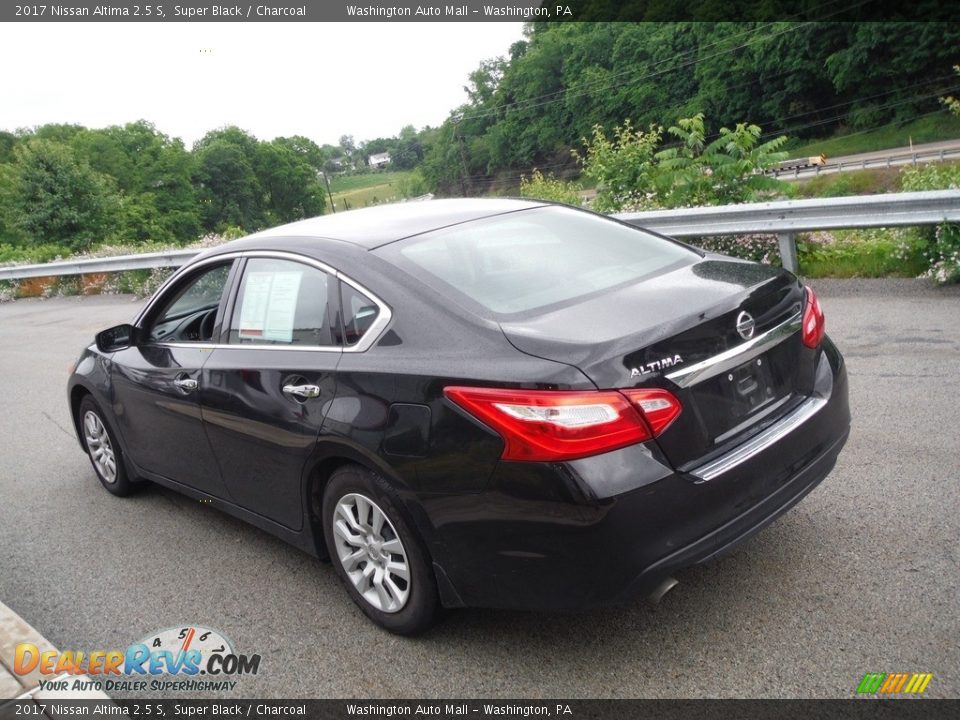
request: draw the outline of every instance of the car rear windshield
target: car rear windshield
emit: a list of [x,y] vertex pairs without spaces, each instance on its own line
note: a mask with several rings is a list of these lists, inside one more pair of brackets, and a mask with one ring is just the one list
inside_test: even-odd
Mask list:
[[562,207],[551,206],[505,214],[425,233],[381,248],[378,252],[412,274],[436,287],[435,278],[447,286],[438,290],[459,293],[494,313],[509,314],[533,311],[633,282],[696,260],[696,254],[683,246],[593,214]]

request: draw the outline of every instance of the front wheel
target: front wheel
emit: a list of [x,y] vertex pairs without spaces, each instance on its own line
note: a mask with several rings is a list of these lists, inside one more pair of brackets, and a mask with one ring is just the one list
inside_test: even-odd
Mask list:
[[88,395],[81,402],[78,409],[79,422],[82,432],[85,448],[98,478],[105,489],[117,496],[128,496],[135,488],[128,475],[124,464],[122,450],[101,409],[93,398]]
[[334,568],[354,601],[368,617],[385,629],[401,635],[412,635],[422,632],[433,623],[439,605],[436,585],[426,553],[417,537],[407,525],[383,479],[360,466],[351,465],[338,469],[331,477],[324,492],[323,513],[324,534]]

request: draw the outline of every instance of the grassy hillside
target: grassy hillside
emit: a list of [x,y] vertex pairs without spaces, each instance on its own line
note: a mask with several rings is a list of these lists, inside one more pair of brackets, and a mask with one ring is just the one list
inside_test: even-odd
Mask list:
[[960,119],[945,110],[904,124],[891,124],[869,131],[845,133],[813,141],[804,141],[803,145],[793,147],[789,150],[791,158],[824,153],[829,157],[834,157],[908,146],[911,141],[916,144],[956,139],[960,139]]
[[399,184],[410,177],[411,173],[406,171],[391,171],[352,175],[346,175],[338,176],[331,181],[331,189],[337,210],[349,208],[353,209],[400,198]]

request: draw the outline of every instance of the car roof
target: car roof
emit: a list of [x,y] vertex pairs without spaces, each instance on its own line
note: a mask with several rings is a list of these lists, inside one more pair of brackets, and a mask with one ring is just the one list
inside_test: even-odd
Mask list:
[[320,216],[265,230],[249,236],[244,240],[255,241],[277,238],[323,238],[344,241],[369,250],[404,238],[449,226],[496,215],[543,206],[543,202],[529,200],[496,198],[478,199],[460,199],[429,200],[390,204]]

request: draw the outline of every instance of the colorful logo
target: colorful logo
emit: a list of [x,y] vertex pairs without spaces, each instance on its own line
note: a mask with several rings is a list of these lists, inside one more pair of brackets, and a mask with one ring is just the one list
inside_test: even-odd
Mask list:
[[[17,676],[39,672],[41,689],[91,689],[112,690],[145,689],[146,682],[131,683],[117,680],[115,676],[140,677],[146,680],[160,676],[179,676],[193,679],[204,675],[211,679],[192,683],[187,688],[177,685],[174,689],[233,689],[236,683],[224,680],[218,683],[211,682],[228,677],[258,674],[261,658],[259,654],[248,655],[236,653],[231,642],[217,630],[197,625],[164,629],[152,634],[122,650],[50,650],[42,651],[33,643],[20,643],[15,649],[13,668]],[[67,676],[87,676],[82,687],[67,681]],[[150,689],[166,689],[174,683],[151,682]]]
[[924,692],[932,679],[932,673],[902,673],[866,673],[855,692],[859,695],[888,694],[909,694],[918,695]]

